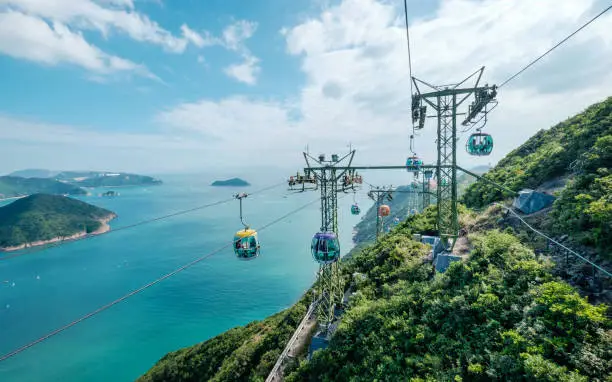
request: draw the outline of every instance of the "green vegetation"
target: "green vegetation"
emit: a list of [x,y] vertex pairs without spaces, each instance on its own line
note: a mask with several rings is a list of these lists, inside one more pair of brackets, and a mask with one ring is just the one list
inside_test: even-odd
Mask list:
[[569,285],[551,278],[547,264],[537,261],[532,251],[520,244],[515,236],[495,231],[472,236],[473,251],[469,260],[452,264],[446,273],[434,275],[431,265],[422,261],[426,252],[422,245],[407,238],[414,228],[407,223],[374,245],[353,256],[345,268],[346,273],[359,272],[368,276],[364,281],[356,281],[356,292],[328,349],[316,353],[311,362],[303,362],[295,372],[288,376],[287,381],[454,381],[470,380],[563,381],[603,381],[612,379],[612,338],[610,321],[606,317],[606,306],[592,306]]
[[0,208],[0,248],[6,248],[34,242],[50,240],[55,238],[68,237],[77,233],[84,232],[90,233],[100,229],[102,220],[114,217],[113,212],[68,197],[43,194],[37,194],[19,199],[10,204]]
[[612,134],[598,138],[592,149],[583,154],[578,161],[578,175],[560,194],[553,207],[552,215],[554,232],[567,232],[583,244],[597,247],[605,259],[611,259],[612,241]]
[[[423,203],[421,194],[413,193],[407,191],[422,191],[422,184],[413,183],[413,185],[397,186],[397,192],[392,194],[392,200],[386,200],[382,203],[389,205],[391,211],[389,216],[385,217],[383,221],[384,226],[393,226],[393,221],[396,217],[402,222],[409,214],[411,206],[414,203],[415,199],[419,206]],[[356,243],[365,243],[375,240],[376,234],[376,221],[377,211],[375,204],[365,212],[361,221],[355,227],[356,234],[354,235],[353,240]],[[431,198],[435,201],[435,196]]]
[[[543,228],[554,234],[561,235],[566,234],[582,244],[597,248],[600,256],[610,261],[612,246],[612,96],[605,101],[594,105],[582,113],[548,130],[539,132],[520,147],[509,154],[484,176],[517,191],[523,187],[536,188],[545,182],[558,177],[572,177],[566,187],[559,192],[550,215]],[[500,191],[487,185],[483,182],[478,182],[467,189],[464,200],[469,207],[482,207],[505,196]]]
[[239,178],[231,178],[233,179],[223,180],[219,180],[215,181],[210,185],[213,186],[250,186],[250,184],[244,180]]
[[262,321],[255,321],[243,327],[236,327],[220,335],[194,346],[176,351],[168,354],[158,361],[155,366],[144,375],[138,379],[139,382],[174,381],[264,381],[288,341],[307,310],[308,300],[305,296],[291,308],[274,315]]
[[[570,166],[583,154],[592,148],[599,138],[612,135],[612,96],[603,102],[592,105],[583,112],[547,130],[541,130],[519,147],[511,152],[483,177],[485,177],[518,192],[522,188],[536,188],[545,182],[561,176],[567,175],[570,171]],[[464,201],[468,207],[474,207],[479,208],[500,200],[507,196],[497,189],[491,187],[484,182],[480,181],[469,187],[464,196]]]
[[2,176],[0,179],[0,198],[16,197],[38,193],[43,193],[61,195],[68,194],[72,195],[87,194],[84,190],[78,187],[50,179],[36,178],[25,178],[10,176]]

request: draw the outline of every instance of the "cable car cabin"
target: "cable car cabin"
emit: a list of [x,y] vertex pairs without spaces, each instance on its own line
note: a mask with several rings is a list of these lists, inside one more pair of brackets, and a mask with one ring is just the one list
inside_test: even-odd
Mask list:
[[422,164],[423,166],[423,161],[416,156],[412,156],[407,158],[406,163],[406,168],[408,172],[412,171],[416,173],[420,171]]
[[337,261],[340,257],[340,247],[337,235],[333,232],[318,232],[313,237],[311,246],[311,250],[313,257],[318,263],[327,264]]
[[237,257],[242,260],[251,260],[259,256],[260,246],[257,237],[257,232],[252,229],[245,229],[237,232],[234,237],[234,251]]
[[379,215],[385,217],[383,216],[388,216],[390,213],[390,207],[387,205],[381,205],[379,209]]
[[424,173],[425,179],[429,180],[432,179],[433,175],[433,171],[431,170],[425,170]]
[[466,147],[467,151],[470,155],[479,156],[486,156],[491,154],[493,147],[493,138],[487,133],[478,132],[472,134],[469,138]]
[[351,207],[351,214],[356,215],[360,214],[360,208],[357,204],[353,204]]

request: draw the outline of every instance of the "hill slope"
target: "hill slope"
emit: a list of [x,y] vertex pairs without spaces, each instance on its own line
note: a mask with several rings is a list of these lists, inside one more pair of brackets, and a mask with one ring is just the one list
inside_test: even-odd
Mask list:
[[42,193],[62,195],[64,194],[75,195],[86,194],[86,191],[78,187],[60,182],[55,180],[42,178],[26,178],[11,176],[2,176],[0,179],[0,198],[16,197],[38,193]]
[[94,233],[102,228],[107,221],[115,217],[113,212],[68,197],[43,194],[36,194],[18,200],[6,206],[0,208],[0,249],[6,250],[25,245],[40,245],[52,240],[57,240],[61,238],[74,238],[90,233]]
[[[568,178],[567,186],[557,193],[559,198],[554,204],[550,215],[542,228],[559,235],[568,234],[579,243],[597,248],[600,256],[611,260],[612,240],[612,98],[591,106],[582,113],[545,131],[540,131],[517,149],[512,151],[484,176],[517,191],[525,187],[534,189],[546,183],[555,183],[555,179]],[[481,207],[504,197],[500,191],[487,185],[483,182],[477,182],[468,188],[463,200],[470,207]]]
[[[530,188],[534,189],[546,182],[561,176],[569,175],[573,163],[594,146],[599,138],[612,135],[612,96],[605,101],[592,105],[583,112],[547,130],[541,130],[519,147],[512,151],[491,170],[487,172],[486,177],[513,190],[518,191],[523,188]],[[484,182],[477,182],[468,188],[464,196],[464,201],[468,207],[482,207],[492,202],[501,200],[505,197],[498,189],[492,188]]]
[[288,377],[286,381],[466,381],[504,380],[519,381],[603,381],[611,377],[610,350],[612,339],[609,329],[611,324],[605,315],[607,306],[592,306],[566,283],[554,280],[549,273],[547,265],[539,260],[512,235],[493,231],[472,236],[473,250],[469,260],[452,264],[446,273],[433,275],[431,264],[422,261],[423,253],[419,244],[410,240],[411,227],[407,222],[375,245],[354,256],[344,269],[347,274],[357,271],[367,276],[367,280],[356,282],[356,292],[328,349],[314,354],[314,358]]
[[20,170],[10,173],[9,176],[19,177],[26,178],[50,178],[55,176],[59,172],[45,169],[23,169],[25,170]]

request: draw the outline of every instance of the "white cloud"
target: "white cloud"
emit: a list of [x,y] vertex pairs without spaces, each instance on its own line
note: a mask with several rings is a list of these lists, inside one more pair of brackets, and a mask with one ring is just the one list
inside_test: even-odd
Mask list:
[[257,77],[261,70],[259,64],[260,60],[251,53],[246,47],[244,43],[247,39],[251,38],[257,29],[257,23],[247,21],[243,20],[239,20],[225,28],[222,35],[222,45],[227,49],[238,52],[242,55],[244,61],[241,63],[236,63],[228,66],[223,70],[227,75],[239,81],[253,86],[257,81]]
[[227,75],[234,78],[239,81],[250,85],[254,85],[257,79],[256,78],[259,72],[260,72],[260,68],[258,64],[259,60],[255,57],[250,55],[245,57],[244,62],[240,64],[234,64],[227,67],[224,70]]
[[13,57],[39,62],[49,65],[54,65],[64,62],[77,65],[99,74],[106,74],[118,72],[138,72],[143,75],[150,76],[152,75],[142,66],[119,57],[107,54],[86,42],[81,33],[73,31],[63,23],[53,22],[50,26],[44,20],[14,11],[8,11],[0,14],[0,51]]
[[[114,72],[113,62],[122,70],[127,71],[128,60],[104,53],[84,39],[82,31],[94,29],[107,38],[116,33],[123,33],[135,41],[159,45],[167,52],[182,53],[190,44],[198,48],[218,45],[235,52],[246,58],[245,63],[228,68],[230,74],[241,81],[254,82],[259,69],[257,65],[258,59],[253,56],[244,45],[244,41],[252,36],[257,27],[257,23],[241,20],[227,26],[220,37],[215,37],[208,31],[197,32],[184,23],[180,28],[180,35],[176,35],[158,25],[147,16],[136,11],[133,0],[0,0],[0,17],[13,22],[19,17],[29,24],[34,30],[7,24],[1,27],[3,43],[0,47],[0,52],[12,56],[55,65],[64,62],[76,64],[97,73],[89,78],[104,80],[100,72]],[[132,69],[153,78],[143,66],[134,64]]]
[[181,30],[186,40],[192,43],[196,46],[200,48],[207,46],[213,45],[217,43],[216,39],[213,38],[208,34],[204,37],[198,33],[192,30],[185,24],[181,25]]
[[[299,56],[306,83],[291,100],[274,101],[234,96],[223,100],[203,100],[175,105],[160,113],[154,120],[161,128],[155,141],[161,144],[167,137],[182,137],[185,147],[200,146],[206,148],[182,156],[185,163],[213,161],[227,163],[245,163],[249,165],[276,163],[301,165],[300,152],[307,143],[314,152],[342,152],[350,141],[358,150],[357,163],[401,164],[407,155],[410,131],[410,86],[402,9],[382,0],[346,0],[327,8],[318,15],[284,30],[288,53]],[[483,82],[499,83],[572,31],[597,11],[592,8],[596,0],[541,0],[536,3],[530,0],[448,0],[433,14],[410,20],[415,76],[435,84],[456,82],[482,65],[486,66]],[[612,17],[608,14],[499,91],[500,106],[491,114],[487,130],[497,139],[494,154],[489,158],[471,158],[461,150],[467,135],[458,142],[460,164],[467,166],[496,161],[537,131],[562,120],[607,97],[612,86],[612,36],[608,32]],[[417,152],[428,162],[435,162],[435,127],[432,119],[419,134]],[[243,41],[256,30],[245,25],[231,29],[220,38],[228,48],[245,55]],[[247,84],[251,79],[246,69],[241,75]],[[137,142],[134,137],[123,142]],[[599,73],[594,82],[592,73]]]
[[257,23],[244,20],[240,20],[225,28],[223,32],[223,40],[224,44],[228,49],[238,51],[242,51],[245,49],[243,44],[245,40],[246,40],[253,36],[257,28]]
[[106,36],[111,32],[116,31],[124,33],[136,41],[156,44],[161,46],[169,52],[180,53],[184,51],[188,43],[197,39],[195,32],[191,31],[189,36],[178,37],[163,28],[143,14],[134,11],[133,1],[117,0],[98,2],[91,0],[0,0],[0,4],[6,4],[25,13],[80,28],[98,30]]
[[[411,132],[409,81],[403,10],[386,1],[364,0],[344,0],[340,4],[326,8],[317,16],[282,30],[289,54],[300,55],[307,82],[292,105],[282,103],[270,104],[277,112],[252,107],[258,101],[240,98],[240,107],[226,109],[224,101],[215,104],[221,109],[213,109],[209,101],[176,106],[177,113],[165,112],[163,123],[176,127],[172,120],[192,121],[192,125],[210,133],[222,125],[224,133],[250,125],[249,136],[267,147],[279,147],[270,156],[282,161],[299,158],[299,152],[307,142],[314,151],[342,151],[350,140],[359,151],[357,162],[401,164],[409,153],[409,136]],[[593,13],[594,0],[584,2],[543,0],[536,4],[528,0],[509,2],[499,0],[449,0],[444,2],[434,15],[412,20],[411,31],[415,76],[435,84],[457,82],[482,65],[487,67],[482,82],[499,83],[576,28]],[[587,29],[522,76],[537,75],[530,83],[518,79],[499,92],[500,106],[491,114],[488,129],[496,138],[496,149],[490,158],[474,159],[463,152],[465,134],[458,143],[460,163],[467,165],[496,161],[541,128],[546,128],[606,97],[612,84],[612,73],[604,69],[612,66],[611,37],[601,25],[610,24],[611,17],[597,21],[600,27]],[[435,128],[433,119],[417,136],[417,152],[429,162],[435,162]],[[570,89],[560,89],[564,78],[581,73],[587,75],[595,70],[602,73],[597,82],[581,88],[579,81]],[[580,64],[565,65],[567,52],[581,46],[593,53]],[[249,124],[248,120],[261,118],[258,114],[286,116],[267,120],[266,124]],[[220,115],[245,114],[244,119],[227,118],[220,122]],[[296,122],[287,116],[296,111],[302,117]],[[547,78],[554,91],[541,89]]]

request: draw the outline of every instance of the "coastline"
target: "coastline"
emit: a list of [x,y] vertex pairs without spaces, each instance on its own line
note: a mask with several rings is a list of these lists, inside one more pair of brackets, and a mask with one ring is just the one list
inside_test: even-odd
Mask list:
[[3,201],[18,199],[24,198],[30,195],[19,195],[21,196],[17,196],[2,198],[0,198],[0,202]]
[[33,247],[42,246],[59,242],[80,240],[87,237],[97,235],[104,234],[110,231],[111,229],[109,222],[117,217],[117,215],[113,213],[104,218],[97,220],[102,225],[97,230],[90,233],[82,232],[78,232],[70,236],[64,237],[56,237],[51,239],[45,240],[41,240],[29,243],[25,243],[17,246],[7,247],[0,247],[0,253],[5,252],[11,252]]

